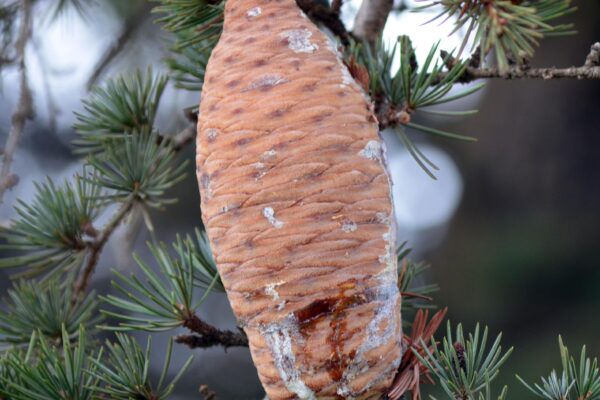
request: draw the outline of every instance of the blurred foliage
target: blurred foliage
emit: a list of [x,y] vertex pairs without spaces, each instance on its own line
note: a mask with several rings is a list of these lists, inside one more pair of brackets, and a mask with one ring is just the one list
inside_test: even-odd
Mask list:
[[80,16],[86,17],[87,15],[88,8],[94,4],[94,0],[56,0],[54,6],[54,11],[51,11],[50,14],[54,20],[69,9],[75,10]]
[[13,56],[12,51],[12,45],[14,38],[14,24],[16,20],[16,16],[18,11],[18,5],[15,3],[0,4],[0,61],[0,68],[9,61],[11,61]]
[[73,400],[93,400],[97,385],[97,380],[93,375],[95,368],[89,360],[86,345],[86,335],[84,329],[80,327],[78,337],[77,344],[72,345],[67,333],[63,331],[62,344],[55,346],[41,334],[34,334],[31,339],[27,353],[10,353],[3,366],[17,376],[16,380],[1,380],[8,399],[23,400],[44,400],[48,399]]
[[[161,23],[164,29],[168,31],[181,34],[175,48],[180,49],[206,41],[215,43],[220,36],[223,25],[224,1],[194,0],[151,0],[159,4],[152,11],[161,15],[157,21]],[[188,34],[193,31],[194,34]]]
[[55,279],[45,283],[33,281],[20,281],[15,283],[13,288],[8,290],[8,296],[3,302],[7,308],[0,316],[0,342],[17,345],[27,344],[30,340],[32,332],[37,331],[45,337],[54,340],[60,340],[64,333],[69,340],[76,340],[80,326],[84,326],[89,331],[93,331],[101,317],[98,313],[94,292],[87,293],[84,298],[73,301],[73,296],[71,285],[60,285]]
[[[205,40],[200,42],[196,42],[187,46],[182,47],[172,46],[172,56],[164,60],[171,72],[171,77],[177,87],[183,89],[198,92],[202,90],[206,69],[210,55],[216,44],[215,41]],[[179,39],[175,43],[190,40],[186,37],[195,35],[192,33],[184,32],[176,34]]]
[[135,399],[162,400],[168,399],[178,381],[192,362],[193,357],[190,356],[183,366],[179,370],[175,377],[170,382],[166,383],[172,356],[173,340],[170,340],[165,354],[163,368],[157,384],[153,387],[150,376],[150,362],[151,338],[147,340],[146,350],[143,350],[135,340],[125,334],[116,334],[117,341],[113,343],[107,342],[105,346],[108,354],[108,360],[90,359],[95,367],[93,374],[102,384],[96,391],[105,395],[109,398],[126,400]]

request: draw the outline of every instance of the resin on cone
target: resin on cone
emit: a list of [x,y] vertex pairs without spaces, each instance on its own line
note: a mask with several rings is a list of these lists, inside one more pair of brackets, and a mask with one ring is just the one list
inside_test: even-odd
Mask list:
[[249,340],[252,357],[270,400],[298,399],[380,398],[390,385],[401,359],[401,327],[394,222],[390,187],[378,125],[365,94],[355,82],[328,38],[300,11],[293,0],[227,0],[224,30],[208,64],[200,107],[197,143],[197,173],[201,192],[202,216],[230,303]]

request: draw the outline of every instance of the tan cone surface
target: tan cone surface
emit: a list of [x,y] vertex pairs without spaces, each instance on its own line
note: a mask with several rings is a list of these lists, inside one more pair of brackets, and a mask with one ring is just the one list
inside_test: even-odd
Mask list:
[[294,1],[228,0],[224,32],[209,61],[201,102],[197,144],[197,168],[202,200],[202,216],[226,291],[235,313],[248,336],[253,360],[270,399],[378,398],[390,384],[401,357],[400,297],[397,288],[394,226],[389,184],[376,120],[363,93],[346,70],[326,36],[301,13]]

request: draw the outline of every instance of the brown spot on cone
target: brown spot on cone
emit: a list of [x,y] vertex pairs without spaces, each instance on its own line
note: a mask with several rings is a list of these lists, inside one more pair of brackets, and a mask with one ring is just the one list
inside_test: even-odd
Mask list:
[[366,93],[369,93],[370,79],[369,74],[367,69],[364,65],[357,63],[352,57],[347,65],[350,73],[353,77],[361,86]]

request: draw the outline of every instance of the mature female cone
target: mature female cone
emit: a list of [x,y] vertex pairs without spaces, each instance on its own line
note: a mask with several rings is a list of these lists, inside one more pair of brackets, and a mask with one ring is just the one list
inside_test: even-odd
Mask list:
[[209,61],[201,102],[197,146],[197,168],[202,200],[202,215],[220,273],[234,311],[249,338],[251,354],[270,400],[291,399],[379,398],[390,385],[401,356],[400,298],[397,286],[394,221],[389,183],[377,124],[363,91],[354,81],[329,41],[300,11],[293,0],[227,0],[223,34]]

